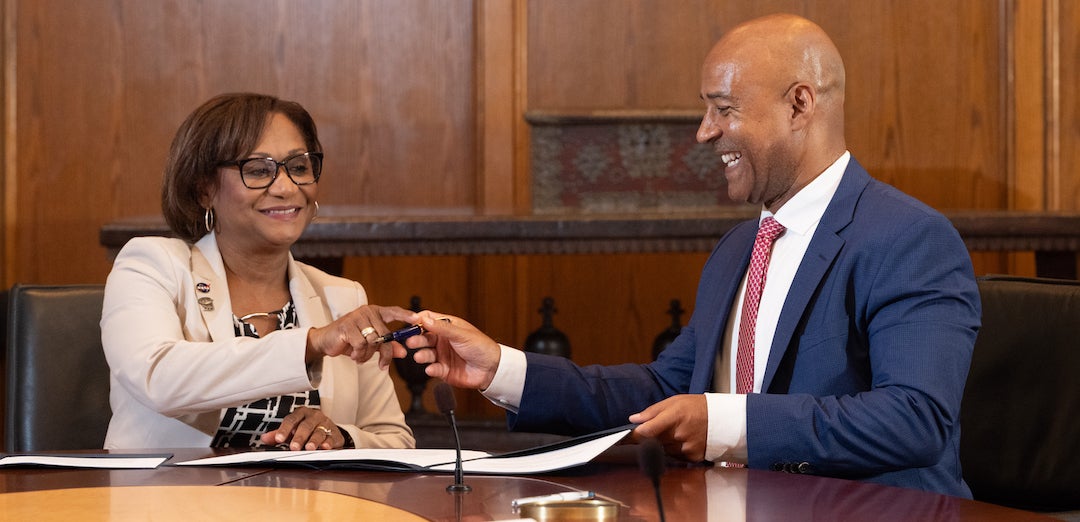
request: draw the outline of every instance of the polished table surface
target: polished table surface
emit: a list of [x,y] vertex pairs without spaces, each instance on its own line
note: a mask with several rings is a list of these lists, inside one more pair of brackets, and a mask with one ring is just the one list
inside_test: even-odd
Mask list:
[[0,520],[32,520],[36,522],[68,522],[72,520],[152,520],[156,522],[186,522],[206,520],[235,520],[247,522],[255,515],[260,520],[307,520],[317,513],[320,518],[335,520],[390,520],[402,522],[424,522],[424,518],[404,510],[371,500],[316,490],[268,487],[162,486],[103,486],[29,491],[0,494]]
[[[0,469],[0,507],[14,504],[16,493],[64,490],[39,506],[42,514],[57,512],[73,499],[72,488],[105,488],[115,497],[150,500],[169,487],[179,495],[191,494],[190,486],[240,488],[235,495],[194,495],[203,502],[232,515],[234,507],[251,505],[250,497],[276,488],[294,492],[286,498],[288,506],[311,504],[306,517],[340,521],[340,514],[363,514],[365,506],[312,500],[306,492],[315,491],[355,498],[402,510],[404,519],[409,514],[432,520],[500,520],[517,518],[510,505],[515,498],[587,489],[622,505],[618,520],[647,521],[659,520],[652,484],[639,472],[634,446],[616,446],[587,465],[554,473],[529,476],[465,476],[473,491],[461,495],[445,492],[453,479],[451,475],[258,467],[178,467],[167,464],[152,470],[120,470],[37,468]],[[1051,520],[1043,515],[925,492],[838,479],[753,470],[687,465],[670,460],[660,483],[667,521],[719,520]],[[175,454],[170,463],[213,455],[210,449],[179,449],[154,451]],[[274,511],[275,502],[266,502],[264,512],[245,514],[255,521],[283,513]],[[82,519],[119,520],[114,510],[112,518],[98,513]],[[161,503],[161,509],[177,510]],[[132,487],[152,485],[155,489]]]

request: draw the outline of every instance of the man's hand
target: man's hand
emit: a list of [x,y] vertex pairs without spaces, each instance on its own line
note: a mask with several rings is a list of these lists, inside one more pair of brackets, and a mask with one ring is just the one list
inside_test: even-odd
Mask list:
[[417,314],[417,318],[426,331],[424,335],[410,338],[405,342],[409,348],[422,348],[413,355],[415,361],[422,364],[431,363],[426,369],[427,375],[444,380],[451,385],[457,387],[484,390],[489,386],[496,372],[501,356],[501,349],[496,342],[465,320],[457,317],[430,311],[424,311]]
[[629,417],[631,423],[640,424],[631,434],[631,440],[638,441],[651,437],[659,440],[663,445],[667,454],[694,462],[699,462],[705,460],[708,426],[708,414],[706,400],[704,394],[684,394],[670,397],[651,406]]

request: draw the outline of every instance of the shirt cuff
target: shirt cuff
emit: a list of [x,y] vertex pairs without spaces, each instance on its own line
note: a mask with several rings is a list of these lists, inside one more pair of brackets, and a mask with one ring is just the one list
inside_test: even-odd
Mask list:
[[482,395],[496,405],[517,414],[522,397],[527,366],[527,360],[525,355],[522,351],[500,344],[501,358],[492,381],[488,388],[481,391]]
[[712,393],[706,393],[708,416],[708,429],[706,445],[705,459],[714,462],[720,461],[743,464],[747,464],[746,419],[746,394]]

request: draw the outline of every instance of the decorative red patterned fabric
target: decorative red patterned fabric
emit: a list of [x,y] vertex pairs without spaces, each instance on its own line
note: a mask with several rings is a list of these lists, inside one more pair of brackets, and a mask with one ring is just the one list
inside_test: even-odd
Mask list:
[[747,282],[744,297],[739,332],[736,373],[736,392],[741,394],[752,393],[754,384],[754,368],[756,323],[762,291],[765,284],[767,270],[774,240],[784,232],[785,227],[771,217],[766,217],[761,223],[756,237],[748,270]]

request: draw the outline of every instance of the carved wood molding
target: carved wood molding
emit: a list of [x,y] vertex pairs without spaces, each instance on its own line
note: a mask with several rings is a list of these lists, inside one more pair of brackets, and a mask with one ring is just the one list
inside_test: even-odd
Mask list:
[[[593,254],[673,252],[709,252],[720,237],[738,222],[755,218],[756,210],[734,209],[720,213],[701,214],[627,215],[436,216],[378,217],[333,214],[313,222],[292,250],[297,257],[328,257],[406,255]],[[997,211],[966,211],[946,213],[957,228],[969,249],[975,251],[1080,251],[1080,214],[1028,213]],[[100,231],[100,244],[115,252],[134,236],[170,235],[162,217],[143,217],[119,220],[106,224]]]

